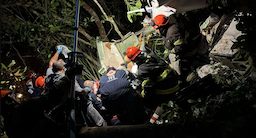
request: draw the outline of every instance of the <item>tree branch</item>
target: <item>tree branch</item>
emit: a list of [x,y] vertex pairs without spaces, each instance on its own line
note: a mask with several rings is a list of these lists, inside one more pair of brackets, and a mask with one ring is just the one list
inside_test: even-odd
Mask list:
[[108,17],[106,13],[104,11],[100,4],[99,4],[97,0],[94,0],[94,1],[98,6],[105,17],[107,21],[109,21],[112,25],[113,23],[114,28],[117,33],[121,38],[122,40],[124,36],[122,34],[119,30],[119,29],[112,17]]
[[94,19],[99,31],[100,36],[102,37],[104,41],[109,41],[107,36],[106,33],[105,29],[102,23],[101,22],[101,21],[98,16],[96,12],[86,3],[83,3],[85,4],[81,6],[94,18]]
[[99,62],[97,61],[91,56],[84,52],[80,49],[78,47],[77,51],[79,51],[83,53],[86,57],[86,58],[92,62],[93,62],[94,65],[100,66]]
[[[80,25],[78,28],[78,32],[85,36],[88,40],[91,40],[92,38]],[[58,14],[53,14],[53,17],[59,20],[59,21],[66,22],[66,20],[65,20],[57,15]]]
[[84,27],[83,29],[80,25],[78,28],[78,31],[82,34],[89,40],[93,39],[92,38],[84,29]]
[[25,67],[26,65],[26,64],[24,60],[18,51],[14,46],[12,43],[11,45],[14,49],[22,61],[24,65]]
[[[80,38],[78,38],[78,42],[79,41],[85,44],[93,47],[95,48],[97,47],[95,47],[90,43]],[[68,34],[60,33],[61,36],[70,37],[74,38],[73,37],[75,36]]]
[[18,43],[22,41],[17,40],[15,41],[1,41],[2,46],[3,45],[8,44]]
[[17,6],[30,7],[31,5],[19,2],[17,2],[13,3],[4,5],[1,4],[1,8],[6,8],[10,7]]
[[20,17],[16,14],[14,13],[9,9],[5,6],[2,7],[2,4],[1,7],[2,8],[3,8],[10,12],[10,13],[14,14],[15,17],[20,20],[24,23],[26,23],[26,21],[21,18],[23,17]]

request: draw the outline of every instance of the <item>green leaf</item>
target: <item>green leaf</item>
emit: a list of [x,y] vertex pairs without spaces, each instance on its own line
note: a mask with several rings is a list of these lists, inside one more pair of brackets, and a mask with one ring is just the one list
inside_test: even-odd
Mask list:
[[133,20],[136,21],[137,17],[136,16],[132,16]]
[[173,117],[174,113],[172,113],[174,112],[170,113],[167,117],[168,120],[172,120],[172,119],[174,116]]
[[[80,5],[84,5],[85,2],[84,1],[80,1]],[[76,2],[75,1],[75,3],[76,3]]]
[[201,98],[199,98],[198,97],[197,102],[201,102]]
[[49,25],[50,29],[50,31],[54,32],[53,33],[57,31],[57,28],[55,26],[51,25]]
[[94,22],[95,20],[93,16],[92,17],[91,15],[90,22]]
[[192,99],[190,99],[189,98],[188,103],[197,103],[197,101]]
[[136,7],[139,8],[141,8],[142,4],[141,4],[140,0],[138,0],[136,3]]
[[24,74],[27,70],[27,66],[25,66],[24,70],[23,68],[23,72]]
[[138,12],[133,15],[136,15],[140,16],[144,15],[140,12]]
[[7,68],[2,62],[1,64],[1,68],[7,70]]
[[130,22],[133,23],[133,22],[132,18],[130,14],[128,14],[127,17]]
[[173,101],[169,101],[167,106],[170,107],[174,107],[174,105]]
[[20,25],[16,24],[14,24],[14,29],[17,30],[19,29]]
[[199,108],[195,108],[193,112],[193,116],[197,116],[201,113],[200,112]]
[[49,55],[46,57],[51,58],[51,54],[47,54]]
[[67,2],[68,3],[66,3],[68,7],[72,7],[72,5],[71,4]]
[[11,60],[13,61],[8,65],[8,68],[10,68],[14,65],[16,64],[15,60]]
[[43,49],[41,52],[41,54],[46,54],[47,53],[46,50],[47,49]]
[[115,15],[111,15],[108,17],[115,18]]
[[36,43],[34,42],[30,42],[29,46],[33,47],[37,47]]
[[140,8],[134,7],[129,8],[132,10],[130,11],[138,10]]

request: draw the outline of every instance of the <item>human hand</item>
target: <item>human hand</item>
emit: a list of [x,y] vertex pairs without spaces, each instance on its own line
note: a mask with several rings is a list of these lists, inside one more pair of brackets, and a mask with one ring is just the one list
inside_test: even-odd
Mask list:
[[60,53],[64,47],[64,45],[58,45],[59,46],[56,46],[57,51],[60,55]]

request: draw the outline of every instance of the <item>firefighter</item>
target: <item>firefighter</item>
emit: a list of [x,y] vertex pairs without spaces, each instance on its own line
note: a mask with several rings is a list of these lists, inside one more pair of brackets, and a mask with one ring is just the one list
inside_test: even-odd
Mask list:
[[134,62],[138,65],[138,78],[142,83],[142,90],[141,95],[143,98],[144,103],[146,107],[153,110],[162,103],[167,102],[173,98],[174,94],[174,93],[178,91],[180,87],[178,83],[178,76],[176,72],[163,60],[158,57],[153,51],[151,52],[150,50],[146,49],[146,51],[141,51],[138,47],[132,46],[133,47],[128,47],[127,50],[126,54],[129,59]]
[[[56,52],[53,57],[52,56],[49,63],[49,67],[47,68],[45,82],[45,88],[51,88],[55,82],[59,81],[61,78],[65,76],[65,70],[66,72],[65,64],[66,64],[64,60],[60,58],[59,57],[60,54],[64,52],[62,51],[65,50],[67,51],[67,47],[63,45],[59,45],[55,47],[57,48]],[[78,80],[78,77],[76,75],[75,86],[75,91],[78,92],[82,92],[83,90],[77,80]],[[65,53],[64,56],[66,55]]]
[[45,89],[45,78],[47,77],[43,76],[40,76],[36,79],[35,84],[34,91],[32,95],[34,97],[41,95]]
[[137,78],[130,72],[127,70],[121,70],[110,66],[107,71],[107,73],[102,76],[101,75],[99,86],[99,91],[101,95],[102,104],[107,108],[108,113],[111,117],[115,115],[117,115],[117,116],[121,123],[119,123],[123,125],[134,124],[139,124],[143,123],[147,120],[148,116],[147,115],[143,104],[140,97],[136,92],[132,85],[132,81]]
[[180,77],[180,79],[183,83],[185,87],[188,83],[186,80],[187,76],[192,72],[191,68],[193,61],[195,61],[196,56],[198,48],[198,46],[201,40],[201,35],[199,32],[199,28],[195,26],[194,26],[189,22],[185,16],[181,15],[177,16],[173,15],[173,16],[169,18],[173,21],[169,21],[168,17],[165,16],[161,14],[156,16],[153,20],[153,28],[155,28],[157,33],[158,33],[163,37],[165,46],[169,51],[170,52],[169,56],[171,67],[176,70]]

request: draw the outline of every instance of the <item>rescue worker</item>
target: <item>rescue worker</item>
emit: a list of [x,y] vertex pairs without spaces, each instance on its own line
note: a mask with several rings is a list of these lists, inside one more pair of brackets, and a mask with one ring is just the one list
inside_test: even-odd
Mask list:
[[32,70],[29,70],[27,74],[29,77],[29,78],[26,82],[27,91],[30,97],[35,97],[33,96],[38,95],[34,93],[35,89],[35,82],[38,77],[36,73]]
[[[63,49],[67,49],[67,47],[63,45],[58,45],[56,48],[57,50],[53,57],[50,59],[49,66],[46,72],[46,77],[45,81],[46,85],[46,88],[51,88],[55,82],[59,81],[61,78],[65,76],[65,73],[66,69],[64,65],[66,64],[63,59],[59,59],[59,55],[60,55]],[[78,92],[82,92],[83,90],[78,83],[76,78],[75,85],[75,91]]]
[[46,82],[46,88],[51,88],[55,82],[59,81],[61,78],[65,76],[65,66],[64,68],[65,63],[62,59],[58,59],[60,60],[55,61],[52,66],[52,70],[51,68],[52,73],[47,73]]
[[87,110],[86,115],[90,122],[86,122],[90,124],[88,125],[95,126],[107,126],[107,123],[102,115],[105,109],[106,110],[104,106],[102,106],[102,103],[100,97],[97,96],[97,91],[94,91],[94,85],[96,85],[93,81],[87,80],[84,83],[84,90],[88,92],[87,105]]
[[182,15],[177,16],[173,15],[172,18],[173,19],[170,23],[168,18],[164,15],[160,14],[160,15],[155,16],[153,20],[153,28],[155,28],[157,33],[158,33],[163,37],[165,46],[169,51],[170,52],[169,57],[171,65],[172,68],[176,70],[176,71],[180,76],[180,80],[183,82],[184,86],[188,85],[186,79],[189,74],[192,71],[191,68],[193,61],[195,61],[198,45],[201,39],[201,35],[199,32],[199,28],[196,26],[192,26],[190,22]]
[[[73,71],[67,72],[67,76],[62,77],[59,81],[55,83],[51,89],[46,89],[45,93],[34,99],[30,99],[21,103],[16,107],[8,113],[8,116],[5,121],[6,127],[6,133],[8,137],[19,138],[23,138],[28,137],[32,138],[49,137],[66,137],[69,135],[67,134],[68,130],[63,128],[67,127],[64,125],[65,121],[61,122],[53,123],[53,121],[49,121],[49,119],[45,117],[45,111],[49,110],[57,106],[61,103],[68,98],[68,94],[70,90],[70,86],[71,82],[69,78],[71,78]],[[52,119],[56,121],[58,118],[58,121],[62,119],[65,120],[66,115],[63,107],[58,113],[51,113],[54,114]],[[63,114],[59,112],[64,112]]]
[[95,82],[89,80],[85,80],[87,81],[84,81],[84,89],[87,90],[88,90],[89,100],[90,98],[92,102],[97,109],[101,110],[105,110],[105,108],[106,107],[102,106],[102,104],[101,100],[98,94],[96,93],[99,92],[95,90],[95,86],[93,85],[96,85]]
[[[99,81],[97,80],[93,81],[87,80],[84,82],[84,87],[86,88],[83,88],[89,91],[88,97],[89,95],[88,99],[93,103],[97,110],[99,110],[101,114],[103,114],[106,118],[110,119],[108,118],[111,118],[106,115],[106,110],[107,110],[102,104],[101,96],[98,92],[99,85]],[[109,125],[116,125],[120,124],[120,122],[117,116],[116,115],[112,117],[109,123]]]
[[132,85],[132,80],[136,79],[134,75],[130,72],[127,70],[123,70],[115,69],[115,67],[109,67],[107,71],[107,73],[102,76],[101,75],[99,86],[99,91],[101,95],[101,99],[103,104],[106,108],[108,113],[111,117],[115,115],[117,115],[117,116],[121,123],[119,124],[139,124],[144,123],[147,119],[148,117],[145,111],[145,109],[140,97],[136,92]]
[[[49,66],[46,73],[45,86],[45,91],[40,95],[43,97],[49,97],[48,95],[55,95],[50,97],[56,97],[56,101],[57,99],[59,100],[56,94],[58,93],[51,91],[57,82],[58,85],[60,82],[61,79],[62,81],[65,77],[65,74],[69,73],[67,72],[66,71],[65,64],[66,64],[63,59],[59,58],[59,56],[64,47],[63,45],[58,45],[56,48],[57,50],[53,57],[50,59]],[[61,122],[66,119],[64,118],[55,118],[52,116],[52,112],[56,110],[58,110],[65,107],[67,103],[67,100],[62,100],[66,98],[66,97],[62,99],[61,104],[57,105],[53,108],[49,110],[45,110],[45,113],[47,117],[52,119],[56,121],[57,122]],[[74,90],[76,95],[83,95],[82,98],[85,98],[82,100],[86,101],[86,97],[87,93],[80,87],[76,80],[75,81],[75,90]],[[70,74],[75,73],[75,70],[70,69],[68,69],[73,71],[74,72],[69,71]],[[65,114],[65,112],[60,112],[60,114]],[[64,91],[70,91],[70,89],[68,89]],[[65,88],[69,86],[64,87]],[[53,100],[54,100],[55,99],[50,99]],[[53,102],[55,101],[51,101]],[[85,110],[84,108],[83,110]]]
[[34,97],[41,95],[41,92],[42,94],[45,89],[45,76],[40,76],[36,79],[35,84],[35,86],[34,91],[32,95]]
[[36,85],[34,86],[39,87],[45,88],[45,76],[40,76],[36,79],[35,84]]
[[178,91],[180,87],[178,83],[178,76],[174,70],[163,60],[158,57],[153,51],[151,52],[150,50],[146,49],[146,51],[141,51],[138,47],[132,46],[133,47],[128,47],[127,50],[126,54],[129,59],[134,62],[138,65],[138,78],[142,83],[142,89],[141,96],[143,97],[143,101],[146,107],[150,109],[155,110],[157,106],[161,106],[161,103],[168,102],[174,96],[173,94]]

